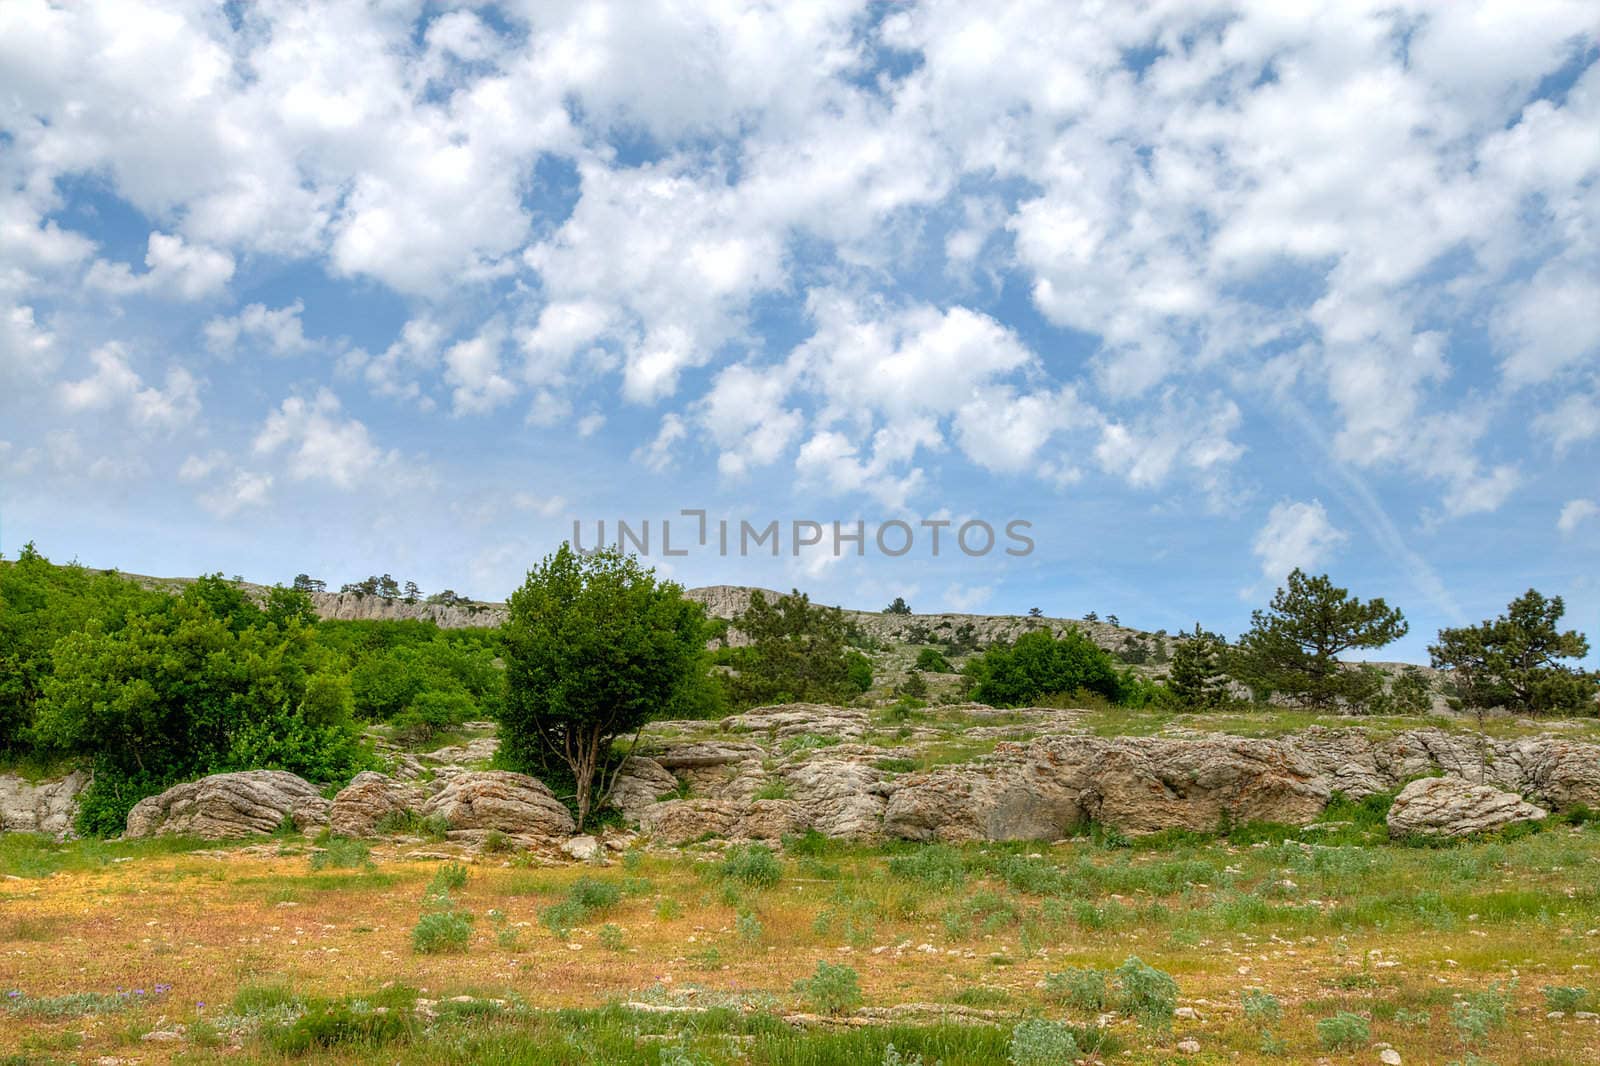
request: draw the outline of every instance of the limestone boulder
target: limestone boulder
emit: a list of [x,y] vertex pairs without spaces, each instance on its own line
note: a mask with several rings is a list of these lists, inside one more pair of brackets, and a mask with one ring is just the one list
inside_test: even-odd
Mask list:
[[470,837],[494,831],[518,838],[552,840],[568,838],[577,830],[572,815],[544,783],[528,775],[506,771],[463,771],[449,779],[441,790],[426,801],[421,812],[425,817],[442,816],[452,836]]
[[802,834],[813,825],[801,803],[787,799],[761,799],[751,802],[744,812],[737,831],[738,836],[754,840],[778,841],[787,836]]
[[137,803],[128,814],[125,836],[135,838],[163,835],[193,835],[208,839],[227,839],[275,832],[288,818],[301,832],[327,825],[331,804],[314,785],[288,771],[256,770],[213,775],[176,786]]
[[871,727],[867,711],[861,708],[843,708],[816,704],[796,703],[757,708],[743,714],[731,716],[723,721],[723,728],[733,732],[764,733],[770,740],[779,742],[808,735],[828,738],[832,740],[860,740]]
[[709,837],[734,837],[744,812],[742,805],[727,800],[693,799],[661,802],[643,809],[640,819],[640,830],[659,844],[677,846]]
[[87,770],[79,770],[60,778],[35,783],[16,775],[0,775],[0,832],[20,832],[44,834],[59,839],[71,835],[78,810],[78,799],[93,777]]
[[388,775],[367,771],[357,775],[348,786],[335,795],[329,814],[329,828],[333,833],[353,837],[367,837],[375,834],[381,821],[387,816],[420,811],[427,799],[425,791],[416,785],[396,780]]
[[1488,785],[1475,784],[1454,777],[1422,778],[1405,786],[1394,800],[1386,819],[1391,837],[1401,837],[1416,834],[1432,836],[1460,837],[1502,829],[1510,825],[1543,819],[1548,813],[1517,795]]
[[643,809],[675,793],[679,787],[679,780],[655,760],[647,757],[632,756],[623,764],[608,799],[608,804],[621,812],[628,821],[636,823]]

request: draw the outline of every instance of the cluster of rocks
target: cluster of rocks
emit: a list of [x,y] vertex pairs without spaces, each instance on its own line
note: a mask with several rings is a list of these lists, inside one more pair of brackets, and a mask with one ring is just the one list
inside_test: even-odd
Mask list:
[[[987,725],[988,709],[973,707],[963,727],[909,726],[899,731],[906,748],[870,744],[872,725],[864,709],[790,703],[716,721],[659,723],[619,774],[609,800],[627,822],[659,844],[678,845],[710,837],[769,840],[812,830],[834,838],[927,841],[1054,840],[1092,821],[1130,835],[1173,829],[1204,831],[1253,821],[1306,826],[1319,820],[1336,791],[1352,799],[1402,788],[1389,816],[1393,834],[1467,835],[1544,817],[1547,811],[1600,805],[1600,746],[1550,734],[1501,741],[1431,728],[1378,737],[1363,729],[1313,729],[1274,740],[1194,733],[1176,736],[1100,737],[1070,733],[1071,717],[1049,708],[1006,713],[1009,720]],[[363,773],[330,799],[298,776],[276,771],[222,774],[183,784],[138,803],[128,818],[128,836],[178,832],[221,838],[272,832],[286,823],[358,837],[425,820],[443,828],[450,839],[473,844],[494,833],[521,845],[560,844],[576,831],[567,809],[541,781],[527,775],[469,768],[494,753],[492,737],[453,749],[396,759],[393,774]],[[61,833],[71,821],[70,801],[82,779],[21,791],[0,781],[4,827]],[[919,772],[904,771],[920,740],[947,741],[957,735],[994,739],[1008,734],[1026,739],[998,740],[992,754]]]
[[0,775],[0,832],[22,832],[43,834],[60,838],[70,833],[77,812],[79,795],[89,784],[91,776],[87,771],[77,770],[61,778],[37,782],[12,774]]

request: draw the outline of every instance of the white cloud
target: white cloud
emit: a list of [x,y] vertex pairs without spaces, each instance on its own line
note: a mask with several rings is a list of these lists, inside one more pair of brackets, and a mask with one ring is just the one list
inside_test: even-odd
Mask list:
[[968,613],[988,603],[994,589],[990,585],[968,586],[957,583],[947,587],[944,596],[944,602],[948,610],[960,613]]
[[1252,550],[1259,561],[1263,580],[1268,583],[1280,582],[1296,567],[1313,573],[1322,567],[1333,553],[1348,540],[1348,535],[1333,525],[1319,500],[1306,502],[1281,502],[1272,506],[1265,523],[1253,542]]
[[662,418],[658,432],[651,442],[635,450],[632,456],[634,462],[640,463],[653,472],[661,473],[673,466],[677,460],[676,450],[689,434],[684,418],[674,413],[668,413]]
[[453,387],[453,408],[456,414],[484,413],[501,405],[516,395],[517,387],[502,371],[500,352],[505,340],[504,331],[494,322],[476,336],[456,343],[444,352],[445,381]]
[[264,506],[268,501],[274,480],[272,475],[241,470],[234,473],[225,484],[200,495],[199,501],[203,507],[217,517],[223,519],[229,518],[243,510]]
[[1600,505],[1589,499],[1580,498],[1568,501],[1562,508],[1556,525],[1559,532],[1564,536],[1568,536],[1575,532],[1583,522],[1600,514]]
[[36,323],[32,306],[6,306],[0,306],[0,377],[6,380],[17,379],[39,379],[52,371],[59,359],[54,335]]
[[426,409],[431,409],[431,400],[423,394],[420,377],[439,363],[446,332],[440,324],[426,315],[408,320],[395,340],[381,355],[365,363],[364,376],[374,392],[380,395],[416,401]]
[[343,417],[340,400],[331,392],[323,388],[310,400],[292,395],[269,415],[253,443],[253,451],[261,457],[284,451],[287,457],[289,476],[296,480],[321,480],[343,489],[357,487],[382,464],[396,459],[392,452],[386,455],[373,441],[366,426],[357,419]]
[[1232,439],[1242,423],[1238,405],[1219,395],[1191,401],[1170,389],[1162,396],[1159,407],[1129,419],[1106,421],[1093,454],[1103,471],[1122,477],[1132,488],[1147,489],[1162,487],[1175,472],[1187,473],[1220,503],[1229,470],[1244,454],[1244,447]]
[[150,234],[145,262],[148,270],[136,275],[127,264],[96,260],[84,281],[89,287],[100,289],[116,296],[152,293],[188,301],[200,300],[221,292],[234,274],[235,264],[231,254],[206,246],[188,244],[181,235],[170,235],[155,231]]
[[1536,430],[1549,439],[1557,454],[1562,454],[1575,445],[1600,436],[1600,395],[1589,395],[1581,393],[1571,393],[1562,398],[1553,408],[1535,417],[1533,425]]
[[303,302],[298,300],[274,311],[259,303],[247,305],[238,315],[213,318],[205,324],[204,333],[208,348],[216,354],[231,355],[243,340],[257,342],[264,351],[281,356],[300,354],[311,347],[303,332],[303,325],[300,317],[304,310]]
[[124,408],[133,424],[142,428],[171,430],[190,424],[199,415],[198,381],[183,368],[169,369],[163,388],[147,387],[139,374],[132,369],[123,346],[114,342],[96,349],[89,358],[95,370],[87,378],[60,384],[59,395],[63,406],[70,412],[99,411]]

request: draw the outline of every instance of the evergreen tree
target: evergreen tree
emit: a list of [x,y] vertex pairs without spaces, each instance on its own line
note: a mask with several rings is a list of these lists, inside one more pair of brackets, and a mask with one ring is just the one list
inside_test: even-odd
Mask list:
[[1433,666],[1453,671],[1450,691],[1465,707],[1480,712],[1501,707],[1516,713],[1595,713],[1597,675],[1559,661],[1584,658],[1589,652],[1588,640],[1578,630],[1559,631],[1559,624],[1565,609],[1561,596],[1547,598],[1532,588],[1509,604],[1507,613],[1473,626],[1440,630],[1438,643],[1429,647]]
[[1172,655],[1167,687],[1175,699],[1186,708],[1209,708],[1222,705],[1228,698],[1228,680],[1226,672],[1226,641],[1218,635],[1203,630],[1197,621],[1192,633],[1186,634],[1178,641]]

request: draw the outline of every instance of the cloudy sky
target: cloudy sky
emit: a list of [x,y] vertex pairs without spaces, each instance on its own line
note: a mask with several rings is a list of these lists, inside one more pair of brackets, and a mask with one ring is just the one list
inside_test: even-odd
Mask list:
[[1032,522],[1031,556],[910,553],[723,558],[708,550],[657,562],[685,583],[759,582],[868,608],[904,593],[916,608],[1111,614],[1149,628],[1205,624],[1234,634],[1291,566],[1310,566],[1407,609],[1415,632],[1395,652],[1416,659],[1436,627],[1491,615],[1529,584],[1567,597],[1575,623],[1600,631],[1600,20],[1589,0],[1443,4],[808,2],[258,2],[0,2],[0,549],[34,538],[51,557],[167,575],[216,570],[271,582],[306,571],[335,583],[379,572],[497,599],[580,521],[658,521],[688,507],[736,520]]

